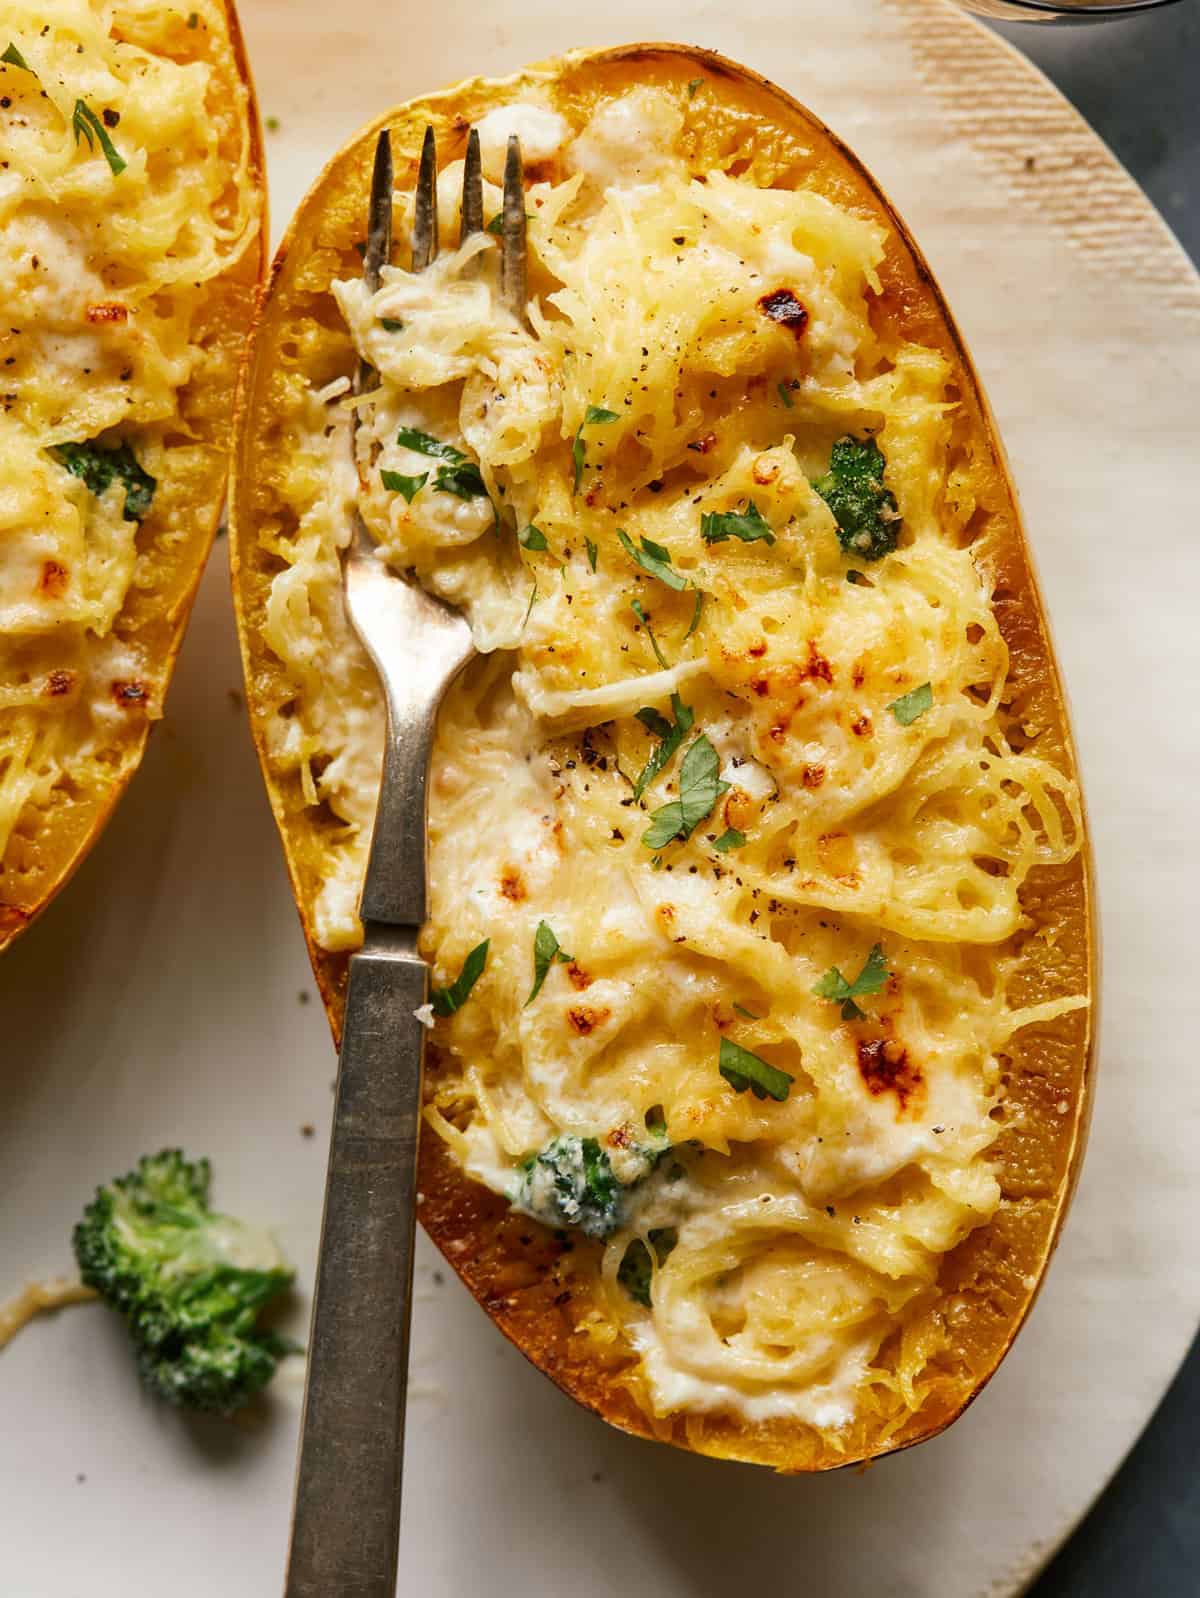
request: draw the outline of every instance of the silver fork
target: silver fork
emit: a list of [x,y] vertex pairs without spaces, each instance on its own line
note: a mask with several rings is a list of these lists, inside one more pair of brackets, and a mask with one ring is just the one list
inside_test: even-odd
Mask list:
[[[385,566],[356,510],[343,570],[345,601],[352,624],[378,670],[388,715],[381,787],[360,910],[365,941],[350,963],[310,1342],[285,1598],[391,1598],[396,1591],[416,1199],[416,1164],[425,1029],[414,1014],[428,999],[429,970],[417,951],[417,935],[426,915],[426,789],[436,712],[449,684],[475,652],[464,618]],[[525,206],[519,144],[512,138],[507,149],[501,241],[502,295],[515,315],[522,315],[525,296]],[[374,293],[391,252],[393,178],[390,133],[385,129],[377,139],[363,282]],[[433,129],[427,127],[419,170],[412,241],[412,269],[424,270],[437,255],[437,158]],[[462,237],[483,229],[479,135],[469,136],[462,199]],[[360,395],[377,381],[371,367],[361,363],[353,387]]]

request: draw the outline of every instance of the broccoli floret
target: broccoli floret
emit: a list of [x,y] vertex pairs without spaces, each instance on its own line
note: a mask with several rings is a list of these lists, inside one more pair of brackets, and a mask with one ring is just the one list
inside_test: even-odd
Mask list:
[[[648,1244],[639,1237],[630,1242],[622,1258],[617,1274],[618,1281],[634,1301],[650,1308],[654,1263],[660,1266],[679,1241],[675,1227],[652,1228],[648,1233]],[[655,1258],[652,1264],[651,1249],[653,1249]]]
[[261,1309],[290,1285],[294,1276],[269,1236],[208,1208],[211,1167],[206,1159],[191,1162],[177,1149],[142,1158],[134,1171],[98,1189],[72,1236],[83,1280],[126,1319],[144,1385],[175,1406],[227,1414],[241,1406],[271,1379],[280,1356],[290,1350],[286,1340],[256,1326]]
[[577,1226],[590,1237],[605,1238],[621,1224],[623,1189],[597,1139],[564,1134],[552,1140],[544,1149],[522,1162],[514,1205],[553,1227]]
[[874,438],[859,440],[847,435],[833,445],[829,472],[812,484],[834,514],[839,542],[846,553],[870,561],[878,560],[895,549],[901,525],[896,499],[884,483],[885,459]]
[[158,481],[142,468],[127,441],[109,448],[93,440],[79,443],[69,443],[56,447],[53,452],[61,464],[71,473],[81,479],[92,494],[100,497],[115,480],[121,482],[125,489],[124,520],[141,522],[150,512]]

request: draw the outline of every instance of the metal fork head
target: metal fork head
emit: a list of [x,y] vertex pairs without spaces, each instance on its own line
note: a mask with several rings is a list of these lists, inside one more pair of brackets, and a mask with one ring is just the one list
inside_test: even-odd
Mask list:
[[[523,318],[527,294],[527,268],[526,219],[522,157],[518,136],[511,135],[507,144],[501,216],[500,292],[503,303],[517,319]],[[423,142],[415,194],[412,242],[412,271],[421,273],[436,259],[438,248],[437,149],[433,126],[427,126]],[[470,129],[464,163],[461,209],[460,244],[483,229],[482,174],[478,130]]]
[[[378,556],[357,512],[354,535],[342,565],[347,609],[354,628],[378,668],[386,693],[392,722],[413,732],[412,718],[426,703],[435,706],[446,684],[474,650],[466,619],[414,583],[395,574]],[[509,139],[505,165],[501,233],[501,293],[506,305],[518,318],[523,314],[526,296],[525,203],[520,145],[515,135]],[[382,131],[377,142],[372,181],[368,235],[364,257],[364,284],[372,294],[379,288],[382,267],[389,262],[392,240],[393,172],[389,130]],[[438,254],[437,148],[432,125],[425,130],[413,208],[412,271],[426,271]],[[483,199],[479,136],[472,128],[467,141],[461,203],[461,242],[483,229]],[[363,362],[354,388],[363,393],[375,377]]]

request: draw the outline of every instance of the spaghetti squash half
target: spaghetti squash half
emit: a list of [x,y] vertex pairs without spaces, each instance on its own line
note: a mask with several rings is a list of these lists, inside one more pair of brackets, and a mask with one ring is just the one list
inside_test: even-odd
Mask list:
[[264,261],[264,193],[257,117],[233,6],[221,0],[42,0],[0,0],[0,299],[0,769],[0,949],[45,905],[81,860],[136,766],[164,692],[223,499],[236,375]]
[[[434,749],[429,812],[431,915],[421,945],[435,968],[421,1180],[424,1224],[492,1318],[563,1389],[621,1427],[716,1454],[802,1471],[850,1463],[920,1440],[949,1422],[992,1372],[1029,1307],[1056,1236],[1084,1137],[1092,942],[1082,813],[1064,705],[1005,466],[973,372],[924,262],[870,178],[822,125],[778,90],[712,54],[656,45],[572,56],[500,82],[474,81],[390,113],[337,156],[301,208],[277,264],[248,379],[235,471],[235,578],[253,721],[314,963],[336,1032],[379,778],[384,719],[377,682],[342,608],[338,559],[355,502],[385,557],[468,614],[481,652],[448,693]],[[395,234],[404,238],[421,136],[430,122],[443,153],[441,237],[453,239],[467,127],[479,127],[490,217],[510,132],[525,151],[530,262],[527,321],[500,308],[494,236],[479,234],[415,276],[403,248],[372,296],[359,272],[371,152],[378,126],[390,126],[400,175]],[[348,381],[361,356],[381,385],[356,402]],[[347,442],[352,405],[359,408],[356,473]]]

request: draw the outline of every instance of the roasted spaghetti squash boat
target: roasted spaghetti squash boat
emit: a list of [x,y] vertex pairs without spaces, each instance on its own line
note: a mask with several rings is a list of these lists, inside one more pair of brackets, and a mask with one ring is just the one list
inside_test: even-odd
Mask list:
[[[234,565],[251,714],[316,972],[336,1034],[380,771],[384,716],[376,679],[343,614],[338,560],[355,502],[385,557],[468,614],[480,651],[444,703],[433,759],[429,818],[432,915],[422,941],[435,970],[420,1184],[423,1223],[492,1319],[564,1391],[620,1427],[715,1455],[806,1471],[861,1461],[930,1436],[954,1418],[993,1372],[1029,1308],[1057,1235],[1085,1137],[1093,944],[1083,818],[1064,703],[1005,463],[973,371],[925,263],[875,184],[825,127],[779,90],[719,57],[671,45],[569,56],[495,83],[476,80],[389,113],[338,154],[301,207],[276,264],[248,374],[236,461]],[[373,297],[359,275],[371,157],[378,128],[392,128],[403,234],[425,125],[450,159],[441,177],[442,238],[453,238],[467,128],[479,128],[491,217],[509,133],[519,133],[527,167],[529,322],[503,311],[487,232],[414,276],[404,249]],[[379,387],[354,402],[348,381],[360,356],[379,372]],[[346,435],[353,403],[360,411],[355,472]]]
[[163,698],[224,495],[237,372],[265,260],[264,191],[257,118],[234,8],[220,0],[115,0],[0,1],[0,121],[5,145],[0,199],[0,363],[0,949],[38,913],[79,864],[136,767]]

